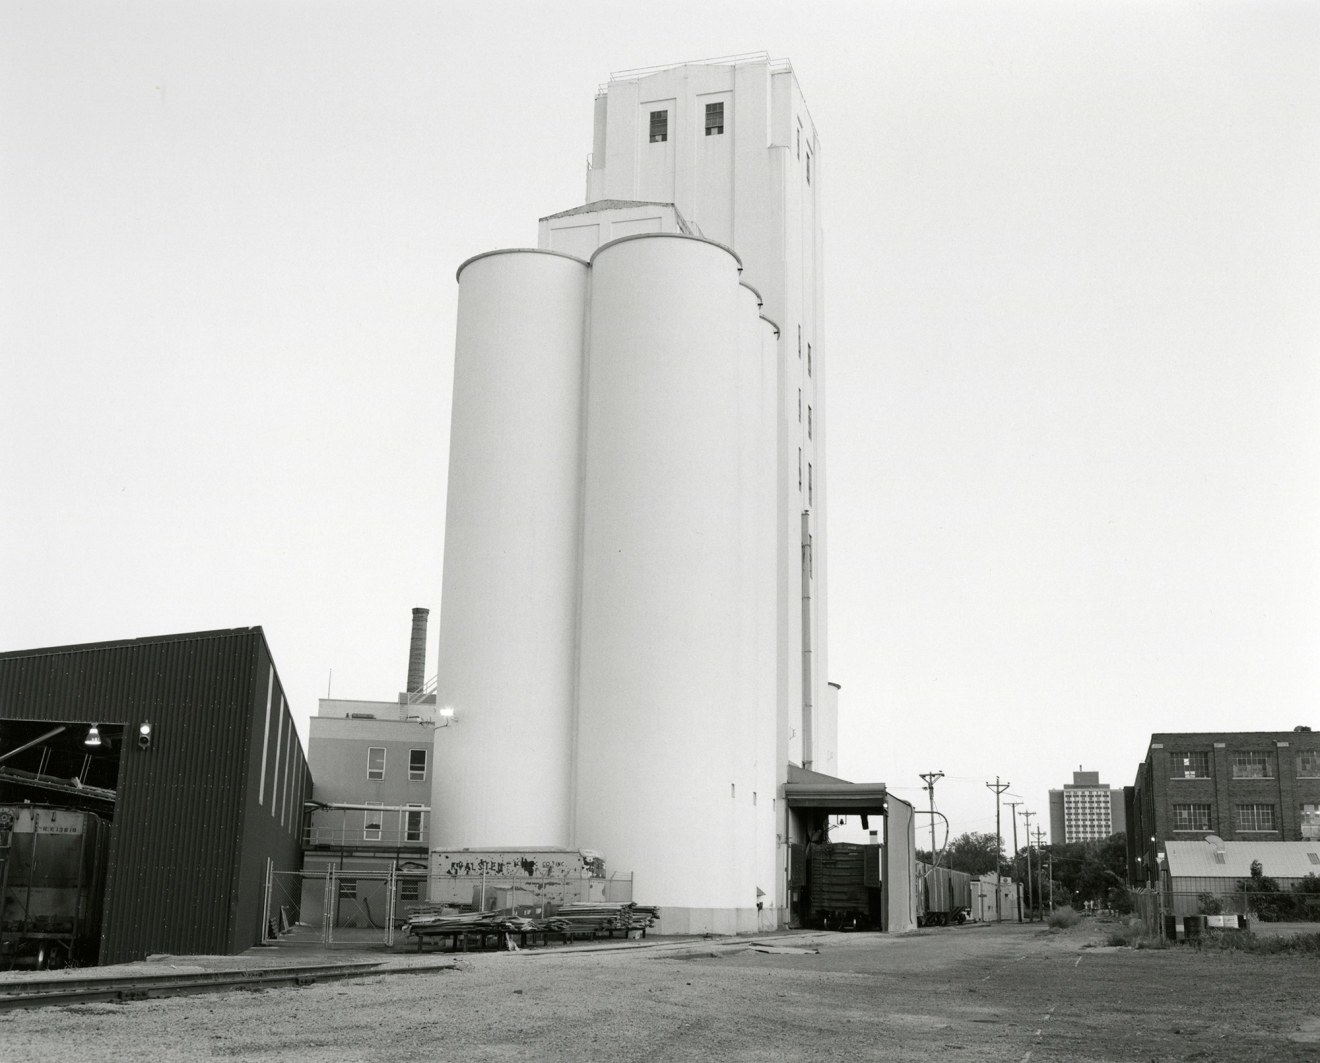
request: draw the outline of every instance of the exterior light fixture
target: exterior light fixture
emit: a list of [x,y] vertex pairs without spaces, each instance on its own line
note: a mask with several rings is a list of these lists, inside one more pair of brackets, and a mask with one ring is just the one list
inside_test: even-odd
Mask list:
[[139,725],[138,732],[138,748],[143,751],[150,749],[152,743],[153,727],[149,721],[144,721]]
[[439,716],[446,718],[453,718],[455,715],[455,709],[449,705],[444,705],[439,710]]
[[93,723],[89,728],[86,736],[84,739],[84,745],[91,747],[100,747],[103,743],[97,724]]

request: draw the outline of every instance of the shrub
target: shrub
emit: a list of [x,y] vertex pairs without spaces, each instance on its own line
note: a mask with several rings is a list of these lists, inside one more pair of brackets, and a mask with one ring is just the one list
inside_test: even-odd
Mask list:
[[1144,924],[1139,917],[1131,917],[1107,933],[1104,943],[1111,946],[1138,948],[1166,948],[1168,943],[1161,937],[1148,934]]
[[1256,954],[1294,954],[1320,955],[1320,933],[1303,933],[1288,935],[1259,936],[1249,931],[1236,931],[1220,932],[1212,931],[1188,943],[1201,950],[1218,951],[1238,951]]
[[1081,917],[1071,906],[1063,906],[1053,910],[1048,917],[1047,922],[1050,927],[1056,929],[1066,929],[1077,925]]

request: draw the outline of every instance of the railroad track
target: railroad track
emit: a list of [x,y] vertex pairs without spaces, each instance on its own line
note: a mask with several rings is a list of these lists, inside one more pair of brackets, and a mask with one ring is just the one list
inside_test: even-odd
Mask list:
[[305,986],[319,982],[374,975],[425,973],[453,969],[454,964],[383,967],[379,961],[356,963],[312,965],[182,973],[141,974],[120,978],[49,978],[0,983],[0,1011],[97,1002],[128,1002],[180,995],[287,985]]

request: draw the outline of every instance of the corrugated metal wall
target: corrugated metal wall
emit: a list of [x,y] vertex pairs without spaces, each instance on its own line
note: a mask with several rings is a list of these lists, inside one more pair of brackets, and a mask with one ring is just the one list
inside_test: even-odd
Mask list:
[[[282,765],[289,811],[311,791],[305,761],[260,627],[155,638],[0,654],[0,711],[5,717],[125,726],[125,742],[120,761],[115,819],[109,854],[100,963],[138,960],[149,954],[230,954],[260,942],[264,877],[268,858],[281,870],[299,867],[298,825],[271,826],[269,786],[259,805],[260,769]],[[154,725],[150,750],[137,748],[137,728],[146,719]],[[278,754],[268,747],[282,737]]]

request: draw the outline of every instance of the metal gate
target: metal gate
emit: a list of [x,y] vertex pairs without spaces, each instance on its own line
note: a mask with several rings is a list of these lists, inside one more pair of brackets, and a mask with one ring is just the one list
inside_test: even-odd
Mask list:
[[394,868],[381,871],[346,870],[332,866],[312,871],[276,872],[268,861],[262,934],[262,944],[276,944],[280,938],[295,934],[303,941],[318,941],[326,947],[392,946],[401,911],[399,907],[400,877]]

